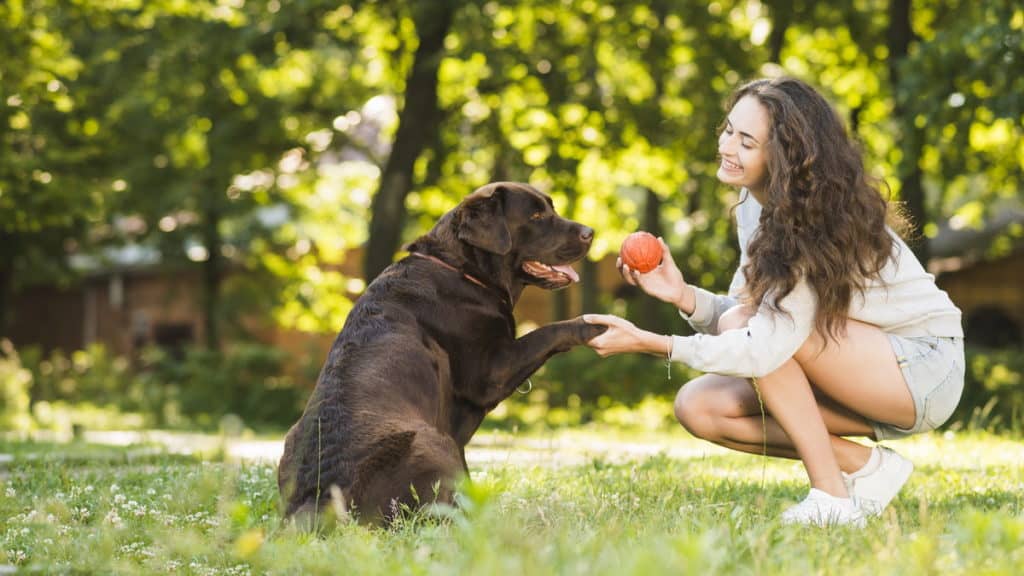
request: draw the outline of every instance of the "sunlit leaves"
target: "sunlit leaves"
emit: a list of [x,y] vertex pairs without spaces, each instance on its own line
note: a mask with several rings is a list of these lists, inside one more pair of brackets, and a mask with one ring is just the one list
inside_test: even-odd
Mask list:
[[[91,151],[88,145],[79,145],[73,119],[81,103],[68,85],[80,74],[83,66],[54,11],[56,3],[45,0],[17,0],[0,4],[0,134],[0,234],[4,238],[0,251],[0,262],[13,262],[15,278],[24,281],[37,277],[42,270],[60,268],[59,264],[31,267],[31,260],[50,250],[61,253],[64,240],[77,234],[76,226],[96,207],[90,197],[82,192],[83,169]],[[9,268],[0,272],[10,278]]]
[[[765,64],[769,31],[777,25],[767,2],[679,0],[604,2],[587,0],[460,3],[440,66],[439,100],[446,118],[416,163],[405,239],[423,232],[467,193],[495,177],[532,182],[551,193],[561,209],[600,230],[591,257],[612,253],[623,236],[640,225],[647,190],[663,200],[661,216],[669,241],[691,273],[722,288],[736,255],[727,210],[735,195],[715,181],[716,132],[727,96],[741,81],[764,74],[794,74],[823,89],[864,146],[870,172],[898,188],[897,167],[907,159],[893,105],[905,105],[923,136],[919,163],[936,221],[952,216],[958,225],[981,226],[995,197],[1019,197],[1024,144],[1022,103],[1024,11],[1010,3],[914,1],[912,27],[918,36],[901,71],[901,86],[888,84],[885,1],[861,0],[840,4],[797,2],[778,66]],[[344,254],[366,241],[369,202],[395,136],[396,120],[419,35],[414,22],[430,3],[228,0],[102,0],[66,3],[49,0],[14,0],[0,3],[0,139],[0,225],[5,230],[42,232],[62,244],[64,232],[46,232],[88,215],[97,226],[110,219],[100,211],[143,214],[157,243],[172,257],[199,222],[182,223],[164,232],[158,222],[184,209],[197,214],[205,200],[222,212],[234,261],[260,268],[264,251],[280,253],[273,272],[306,288],[286,288],[290,311],[280,317],[294,327],[321,296],[330,299],[347,280],[307,272],[312,257],[331,270],[344,265]],[[255,213],[279,203],[288,205],[289,227],[265,231]],[[237,177],[256,174],[259,185],[232,187]]]

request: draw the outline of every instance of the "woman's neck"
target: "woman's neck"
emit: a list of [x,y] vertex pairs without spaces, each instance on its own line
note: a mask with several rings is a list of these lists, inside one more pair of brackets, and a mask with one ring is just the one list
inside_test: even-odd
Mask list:
[[763,188],[756,189],[747,187],[747,191],[757,200],[759,204],[764,205],[764,192]]

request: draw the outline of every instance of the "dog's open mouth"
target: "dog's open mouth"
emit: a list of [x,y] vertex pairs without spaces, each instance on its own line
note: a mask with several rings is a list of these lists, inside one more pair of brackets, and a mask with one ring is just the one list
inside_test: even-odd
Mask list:
[[573,283],[579,281],[579,277],[576,271],[568,264],[558,265],[549,265],[536,261],[526,261],[522,264],[522,268],[525,273],[538,280],[546,287],[554,288],[563,288]]

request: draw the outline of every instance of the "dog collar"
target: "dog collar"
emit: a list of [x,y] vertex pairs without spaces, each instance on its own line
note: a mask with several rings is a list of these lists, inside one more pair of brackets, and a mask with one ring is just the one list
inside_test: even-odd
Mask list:
[[416,252],[412,252],[411,255],[427,259],[432,261],[448,269],[459,273],[468,280],[484,288],[489,289],[488,286],[478,279],[462,271],[434,256]]

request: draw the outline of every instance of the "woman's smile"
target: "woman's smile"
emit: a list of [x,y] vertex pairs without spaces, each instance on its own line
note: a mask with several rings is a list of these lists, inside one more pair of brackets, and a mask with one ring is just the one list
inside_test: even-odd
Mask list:
[[722,157],[721,167],[726,171],[731,172],[740,173],[743,171],[742,166],[730,160],[725,157]]

